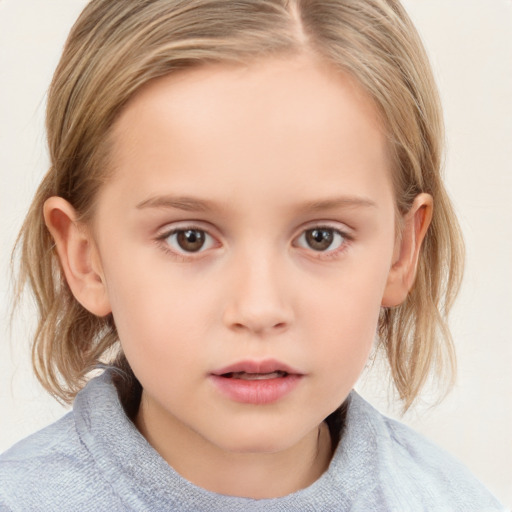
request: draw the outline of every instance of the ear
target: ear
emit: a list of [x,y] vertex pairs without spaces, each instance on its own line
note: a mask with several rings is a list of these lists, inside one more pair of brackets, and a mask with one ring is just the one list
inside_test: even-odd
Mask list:
[[433,207],[433,199],[429,194],[421,193],[415,199],[410,210],[404,217],[404,223],[400,239],[396,242],[392,266],[389,272],[387,281],[382,301],[382,306],[387,307],[397,306],[404,302],[415,280],[421,245],[432,219]]
[[78,223],[76,212],[69,202],[60,197],[50,197],[44,204],[44,217],[46,225],[54,240],[62,268],[67,282],[76,300],[89,311],[96,316],[106,316],[111,310],[100,262],[99,254],[89,229],[82,223]]

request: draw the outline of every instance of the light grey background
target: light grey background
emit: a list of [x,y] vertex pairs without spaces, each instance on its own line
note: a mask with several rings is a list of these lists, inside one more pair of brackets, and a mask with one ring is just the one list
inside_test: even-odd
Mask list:
[[[466,238],[468,253],[465,283],[451,322],[459,356],[459,377],[455,389],[440,406],[430,409],[421,405],[404,417],[405,421],[456,455],[508,506],[512,507],[512,134],[512,2],[508,0],[405,0],[405,4],[424,39],[438,78],[445,110],[448,145],[446,166],[447,184],[455,203]],[[42,391],[32,376],[29,361],[29,337],[33,323],[33,313],[28,303],[8,333],[7,325],[10,291],[8,266],[10,250],[36,187],[47,167],[43,120],[46,91],[66,36],[86,0],[0,0],[0,252],[1,320],[0,367],[0,451],[32,432],[61,416],[65,411]],[[396,417],[396,408],[389,404],[384,372],[377,369],[362,379],[359,389],[372,403]]]

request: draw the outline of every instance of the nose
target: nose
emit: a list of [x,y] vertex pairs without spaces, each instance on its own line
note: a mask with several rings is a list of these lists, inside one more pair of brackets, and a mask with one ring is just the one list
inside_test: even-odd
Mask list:
[[286,272],[285,263],[269,251],[261,251],[257,254],[241,256],[232,266],[232,285],[230,289],[230,296],[224,310],[224,323],[228,328],[260,335],[282,332],[288,328],[293,320],[293,309],[290,299],[291,295]]

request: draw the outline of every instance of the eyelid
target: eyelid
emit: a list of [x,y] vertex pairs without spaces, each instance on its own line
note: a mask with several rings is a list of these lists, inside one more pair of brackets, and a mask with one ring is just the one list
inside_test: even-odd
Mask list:
[[[155,240],[165,252],[183,261],[199,258],[213,248],[219,247],[223,244],[219,240],[219,236],[212,234],[213,229],[211,225],[205,226],[204,221],[178,221],[174,223],[167,224],[157,232]],[[327,259],[336,257],[346,250],[353,240],[352,229],[345,225],[334,221],[314,221],[302,226],[297,235],[293,237],[291,245],[312,254],[315,258],[322,259]],[[343,239],[340,247],[323,251],[317,251],[312,248],[301,247],[297,245],[297,240],[301,237],[308,231],[313,229],[325,229],[332,230],[339,234]],[[173,248],[165,240],[177,232],[187,231],[185,230],[196,230],[204,232],[206,236],[213,240],[213,245],[203,250],[201,249],[195,252],[189,252]]]
[[177,231],[195,230],[202,231],[214,238],[219,239],[215,229],[210,223],[202,221],[190,219],[191,220],[179,220],[167,223],[158,229],[155,234],[155,238],[160,239],[164,239]]
[[[300,232],[293,238],[292,245],[307,252],[315,258],[324,259],[334,258],[342,254],[351,244],[354,238],[351,229],[344,225],[331,221],[315,221],[301,227]],[[322,229],[331,230],[340,235],[344,239],[338,248],[325,250],[326,251],[317,251],[312,248],[304,247],[297,245],[297,241],[304,236],[306,232],[315,229]]]
[[335,231],[339,233],[345,238],[349,239],[353,239],[353,228],[349,227],[347,224],[335,221],[320,220],[318,221],[314,221],[303,224],[297,231],[297,235],[293,238],[295,239],[303,233],[309,230],[316,229],[329,229]]
[[[216,236],[211,233],[211,228],[204,226],[202,222],[196,221],[179,221],[172,224],[168,224],[159,230],[156,236],[155,240],[158,244],[165,252],[182,260],[188,260],[200,257],[209,250],[215,247],[219,247],[221,244]],[[200,249],[197,251],[187,251],[173,247],[166,240],[173,235],[188,230],[195,230],[203,232],[205,236],[212,240],[213,242],[211,246],[205,249]]]
[[195,229],[204,231],[209,232],[213,230],[213,226],[208,222],[202,220],[190,219],[177,219],[176,220],[167,222],[157,229],[157,235],[159,236],[176,230],[180,230]]

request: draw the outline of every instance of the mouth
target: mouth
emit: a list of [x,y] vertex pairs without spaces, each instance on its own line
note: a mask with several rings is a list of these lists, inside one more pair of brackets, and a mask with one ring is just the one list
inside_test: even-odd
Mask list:
[[263,361],[243,361],[215,371],[211,375],[211,380],[217,390],[226,397],[237,402],[256,405],[260,405],[272,403],[282,399],[294,390],[305,375],[301,372],[276,360],[267,360]]
[[302,372],[286,364],[274,359],[269,359],[260,361],[251,360],[241,361],[220,369],[213,371],[212,375],[231,379],[254,380],[261,380],[278,378],[282,378],[291,375],[302,375]]
[[224,378],[233,379],[239,379],[248,381],[263,380],[273,379],[285,377],[290,375],[286,372],[278,370],[273,372],[265,373],[249,373],[244,371],[238,372],[228,372],[219,376]]

